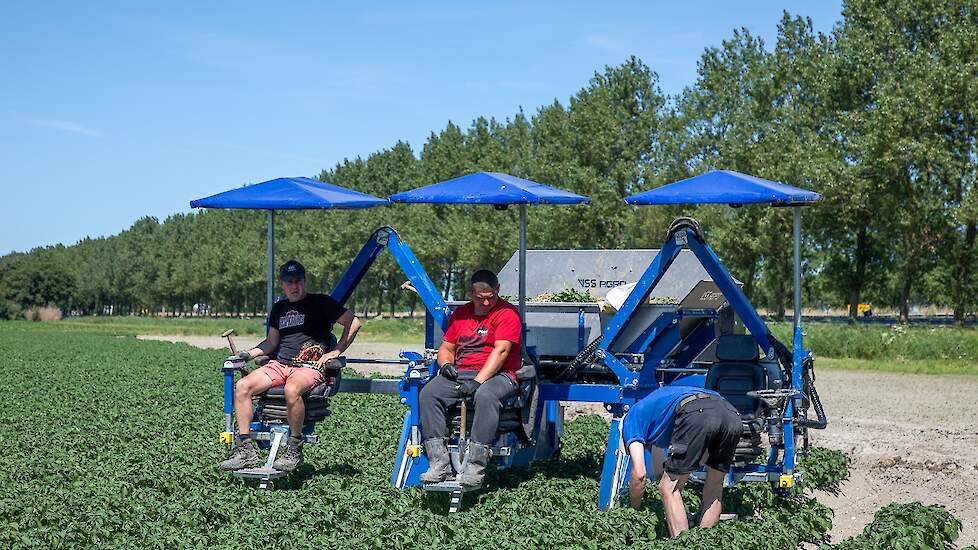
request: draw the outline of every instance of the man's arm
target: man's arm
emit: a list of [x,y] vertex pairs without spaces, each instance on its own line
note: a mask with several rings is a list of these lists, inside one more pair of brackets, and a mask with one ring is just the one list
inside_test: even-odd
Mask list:
[[335,321],[343,327],[343,331],[340,338],[338,339],[336,348],[324,355],[320,362],[335,358],[345,352],[354,341],[357,334],[362,325],[359,319],[349,309]]
[[457,344],[449,342],[443,340],[439,348],[437,356],[437,363],[439,367],[449,363],[455,363]]
[[633,441],[628,445],[628,450],[631,460],[631,471],[628,485],[630,505],[634,509],[639,511],[645,490],[647,474],[645,460],[645,449],[643,443],[639,441]]
[[265,339],[255,347],[247,351],[248,355],[248,360],[264,355],[269,355],[276,350],[280,342],[280,332],[275,327],[269,327],[268,333]]
[[502,366],[505,362],[513,347],[514,343],[507,340],[496,340],[492,351],[483,366],[480,370],[475,379],[480,385],[499,372]]

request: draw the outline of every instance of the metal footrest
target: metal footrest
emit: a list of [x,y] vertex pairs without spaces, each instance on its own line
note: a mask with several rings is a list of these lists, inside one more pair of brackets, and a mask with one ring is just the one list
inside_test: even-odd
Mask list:
[[[509,446],[502,446],[500,447],[491,447],[491,457],[510,456],[513,452],[513,448]],[[449,444],[447,447],[450,453],[460,453],[464,454],[464,452],[458,444]]]
[[466,492],[477,490],[480,487],[466,487],[453,480],[432,484],[423,484],[423,490],[435,492],[450,492],[450,500],[448,514],[456,513],[460,508],[462,495]]
[[465,492],[473,491],[479,489],[479,487],[469,487],[463,486],[455,480],[447,480],[439,483],[429,484],[423,484],[423,490],[437,492],[452,492],[456,491]]
[[288,472],[281,471],[268,467],[263,467],[259,468],[250,468],[238,470],[232,472],[233,476],[237,478],[258,480],[260,489],[267,489],[272,481],[287,476]]

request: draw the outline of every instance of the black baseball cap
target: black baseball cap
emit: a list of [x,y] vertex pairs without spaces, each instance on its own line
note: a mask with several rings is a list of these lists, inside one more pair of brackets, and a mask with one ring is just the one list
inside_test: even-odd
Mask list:
[[305,279],[305,269],[302,264],[295,260],[290,260],[280,267],[280,274],[279,278],[282,280],[295,279]]

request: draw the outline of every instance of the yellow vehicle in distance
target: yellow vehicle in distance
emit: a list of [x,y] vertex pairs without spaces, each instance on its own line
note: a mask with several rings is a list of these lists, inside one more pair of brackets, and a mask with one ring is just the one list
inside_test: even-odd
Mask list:
[[[861,303],[857,305],[857,316],[869,317],[873,315],[872,305],[865,303]],[[851,315],[851,304],[847,304],[847,315]]]

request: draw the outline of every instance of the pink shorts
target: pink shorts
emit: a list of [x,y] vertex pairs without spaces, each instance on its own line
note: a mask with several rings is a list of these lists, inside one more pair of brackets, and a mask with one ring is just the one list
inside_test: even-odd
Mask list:
[[325,381],[323,374],[313,368],[303,367],[296,367],[279,362],[276,360],[271,360],[258,370],[267,375],[272,382],[272,387],[284,386],[290,377],[297,377],[305,383],[307,389],[317,386]]

